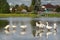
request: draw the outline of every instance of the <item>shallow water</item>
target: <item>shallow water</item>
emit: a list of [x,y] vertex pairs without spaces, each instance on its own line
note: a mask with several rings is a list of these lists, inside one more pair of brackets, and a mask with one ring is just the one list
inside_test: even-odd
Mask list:
[[[11,26],[9,31],[7,30],[0,30],[0,40],[60,40],[60,18],[42,18],[44,17],[40,18],[21,18],[23,17],[19,18],[17,17],[15,18],[10,17],[12,18],[0,18],[0,20],[8,20],[9,21],[9,25],[16,25],[17,26],[14,31],[12,27]],[[31,21],[33,20],[37,20],[42,21],[46,26],[46,21],[48,21],[50,26],[54,27],[53,26],[53,23],[56,22],[57,26],[57,31],[53,29],[49,31],[46,30],[48,29],[42,29],[45,31],[41,32],[41,30],[37,30],[33,28],[32,29]],[[20,27],[22,24],[25,25],[27,25],[27,28],[25,30]],[[36,33],[33,32],[34,30],[35,32]],[[2,29],[4,29],[3,27]],[[34,22],[34,24],[35,24],[35,23]],[[34,34],[33,35],[33,33],[34,33]],[[34,37],[34,35],[35,35],[35,36]]]

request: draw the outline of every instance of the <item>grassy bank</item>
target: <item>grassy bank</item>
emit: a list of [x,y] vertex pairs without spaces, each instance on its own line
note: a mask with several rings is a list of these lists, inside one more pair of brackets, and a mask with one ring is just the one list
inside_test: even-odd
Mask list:
[[36,17],[36,14],[15,14],[11,13],[13,14],[0,14],[0,17]]
[[41,15],[37,15],[40,17],[60,17],[60,14],[56,13],[57,14],[51,13],[53,14],[47,14],[45,13]]
[[41,14],[18,14],[14,13],[10,13],[8,14],[0,14],[0,17],[60,17],[60,13],[58,14],[59,13],[53,14],[55,13],[49,14],[45,14],[47,13]]

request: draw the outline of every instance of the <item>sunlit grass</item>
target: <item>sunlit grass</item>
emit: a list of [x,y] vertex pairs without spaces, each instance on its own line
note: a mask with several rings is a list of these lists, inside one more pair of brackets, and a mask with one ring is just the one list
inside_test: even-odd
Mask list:
[[57,14],[51,13],[46,13],[48,14],[45,13],[41,15],[42,14],[38,14],[30,13],[22,13],[16,14],[18,13],[10,13],[4,14],[0,13],[0,18],[3,17],[60,17],[60,13],[55,13]]
[[36,17],[36,14],[15,14],[11,13],[13,14],[0,14],[0,17]]
[[45,17],[60,17],[60,14],[56,13],[56,14],[51,13],[53,14],[44,14]]

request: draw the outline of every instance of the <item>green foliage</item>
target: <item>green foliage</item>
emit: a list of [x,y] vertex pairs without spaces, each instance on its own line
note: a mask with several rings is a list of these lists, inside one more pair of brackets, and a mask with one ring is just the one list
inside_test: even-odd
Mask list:
[[41,7],[40,4],[41,6],[41,0],[32,0],[31,6],[32,4],[33,6],[35,11],[39,11]]
[[[28,7],[25,5],[23,4],[19,6],[16,5],[15,7],[17,10],[17,11],[21,12],[23,9],[28,10]],[[17,7],[16,8],[16,6],[17,6]]]
[[28,7],[28,12],[32,12],[34,9],[35,8],[31,5],[32,6]]
[[58,7],[57,9],[56,7],[56,12],[60,12],[60,7]]
[[20,6],[16,4],[15,7],[16,8],[18,8]]
[[22,9],[26,9],[27,6],[23,4],[21,6]]
[[44,14],[43,18],[44,17],[60,17],[60,13],[50,13],[52,14],[48,13],[50,14]]
[[37,0],[32,0],[32,1],[31,5],[35,5],[36,1]]
[[9,5],[6,0],[0,0],[0,13],[6,13],[10,12],[9,9]]

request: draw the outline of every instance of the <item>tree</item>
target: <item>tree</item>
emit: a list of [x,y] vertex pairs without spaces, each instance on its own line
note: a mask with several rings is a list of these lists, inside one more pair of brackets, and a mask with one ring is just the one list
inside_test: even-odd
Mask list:
[[19,7],[19,5],[17,3],[13,9],[14,9],[14,12],[17,12]]
[[10,12],[9,9],[9,3],[8,5],[7,0],[0,0],[0,13],[6,13]]
[[32,0],[31,6],[32,4],[34,6],[36,2],[36,0]]
[[35,8],[31,5],[32,6],[28,7],[28,12],[32,12],[34,9]]
[[35,9],[36,0],[32,0],[31,7],[32,5]]
[[18,8],[20,6],[16,4],[15,7],[16,8]]
[[57,9],[56,7],[56,12],[60,12],[60,7],[58,7]]
[[41,7],[41,0],[32,0],[31,6],[32,4],[33,6],[35,11],[39,11]]
[[28,10],[28,7],[25,5],[24,4],[20,5],[17,9],[19,11],[24,10],[22,9]]

